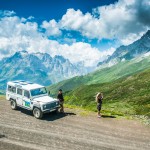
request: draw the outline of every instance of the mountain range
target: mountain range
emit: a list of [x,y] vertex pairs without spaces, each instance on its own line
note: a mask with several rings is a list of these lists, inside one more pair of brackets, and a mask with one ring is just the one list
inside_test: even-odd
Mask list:
[[139,71],[141,71],[150,66],[149,58],[150,52],[150,30],[148,30],[140,39],[127,46],[120,46],[112,55],[107,57],[107,59],[102,62],[98,62],[97,69],[95,72],[89,73],[89,68],[86,68],[83,63],[73,64],[67,59],[62,56],[57,55],[53,57],[46,53],[29,53],[25,50],[16,52],[14,55],[4,58],[0,62],[0,89],[6,89],[6,82],[12,80],[26,80],[37,83],[42,84],[46,86],[53,84],[52,88],[57,89],[60,87],[65,89],[70,90],[83,84],[91,84],[108,82],[128,75],[133,74]]
[[147,53],[148,56],[150,52],[150,30],[148,30],[140,39],[136,41],[129,45],[125,46],[123,45],[116,49],[114,53],[105,60],[101,62],[99,62],[97,66],[100,68],[105,67],[111,67],[111,66],[123,61],[128,60],[130,60],[134,58],[138,57]]
[[13,55],[9,57],[5,58],[0,61],[0,67],[1,65],[0,72],[0,89],[4,89],[6,86],[6,82],[10,80],[27,80],[33,82],[40,83],[38,84],[48,85],[59,82],[60,81],[68,78],[87,73],[85,67],[81,64],[73,64],[67,59],[61,56],[57,56],[51,57],[49,54],[45,53],[29,53],[26,51],[21,51],[17,52]]

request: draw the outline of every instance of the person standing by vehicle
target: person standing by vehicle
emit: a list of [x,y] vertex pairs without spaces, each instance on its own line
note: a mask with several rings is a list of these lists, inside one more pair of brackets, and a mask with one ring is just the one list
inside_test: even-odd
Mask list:
[[98,113],[98,118],[102,117],[101,116],[100,112],[101,110],[103,97],[103,94],[99,92],[96,96],[97,107]]
[[59,100],[60,104],[60,112],[64,112],[64,105],[63,107],[64,100],[62,90],[63,89],[59,89],[57,99]]

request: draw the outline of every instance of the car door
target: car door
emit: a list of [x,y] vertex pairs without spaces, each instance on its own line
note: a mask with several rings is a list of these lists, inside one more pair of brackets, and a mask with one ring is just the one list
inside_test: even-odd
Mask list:
[[30,95],[29,91],[25,90],[22,91],[24,91],[23,94],[23,106],[27,108],[27,109],[31,109],[31,104]]
[[17,88],[17,98],[16,99],[17,105],[22,106],[23,102],[22,100],[23,96],[22,94],[23,94],[22,90],[23,91],[21,88]]

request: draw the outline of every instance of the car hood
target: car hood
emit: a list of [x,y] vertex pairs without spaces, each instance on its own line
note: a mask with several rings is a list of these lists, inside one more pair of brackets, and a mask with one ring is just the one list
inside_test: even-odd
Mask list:
[[33,100],[38,102],[47,103],[53,102],[57,100],[58,99],[51,98],[53,97],[46,96],[42,96],[40,97],[34,98]]

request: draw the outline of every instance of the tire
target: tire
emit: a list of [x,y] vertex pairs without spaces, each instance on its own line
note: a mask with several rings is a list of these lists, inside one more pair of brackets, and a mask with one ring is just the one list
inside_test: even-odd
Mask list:
[[40,119],[43,117],[43,113],[42,112],[39,108],[35,107],[33,110],[33,114],[35,118]]
[[11,100],[10,104],[12,109],[12,110],[16,110],[17,108],[17,104],[15,100]]

